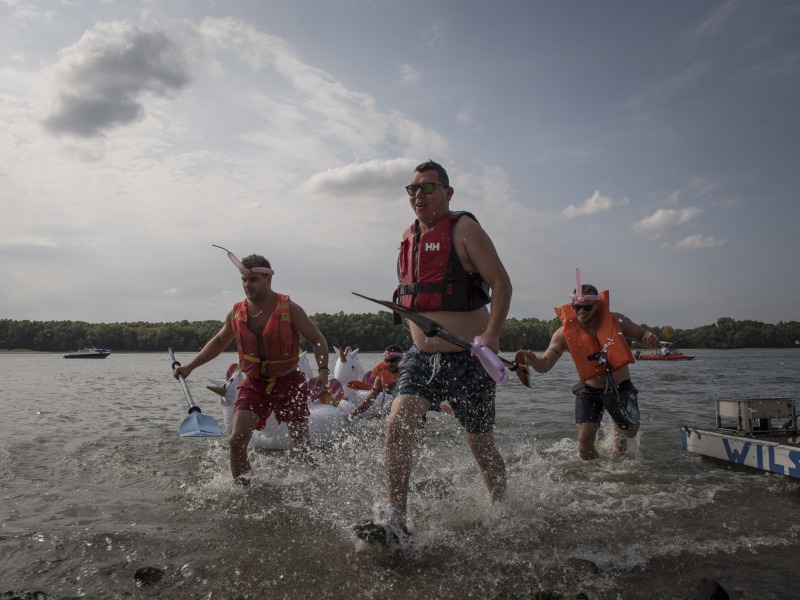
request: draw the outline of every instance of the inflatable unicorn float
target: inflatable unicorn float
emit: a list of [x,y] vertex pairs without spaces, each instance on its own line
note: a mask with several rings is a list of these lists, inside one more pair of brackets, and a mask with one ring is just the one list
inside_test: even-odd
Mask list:
[[[304,374],[309,384],[309,435],[312,446],[323,445],[335,439],[346,426],[348,417],[369,393],[369,375],[358,358],[359,349],[334,347],[337,357],[332,376],[326,388],[320,388],[314,380],[315,376],[305,351],[299,357],[298,369]],[[225,427],[229,434],[232,429],[234,407],[238,394],[238,386],[247,376],[238,369],[238,364],[233,363],[228,369],[225,379],[210,379],[209,389],[219,395]],[[255,431],[251,439],[250,446],[277,450],[291,450],[291,441],[286,423],[277,423],[275,416],[271,414],[262,430]],[[392,401],[390,395],[381,393],[364,416],[383,414],[383,409]]]

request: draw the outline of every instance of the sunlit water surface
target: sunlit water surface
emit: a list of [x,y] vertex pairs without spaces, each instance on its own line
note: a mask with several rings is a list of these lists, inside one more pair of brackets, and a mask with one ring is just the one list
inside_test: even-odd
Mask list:
[[[409,556],[366,549],[349,531],[352,523],[371,515],[373,505],[383,499],[382,423],[377,419],[359,421],[335,443],[316,450],[318,467],[313,470],[282,452],[255,450],[253,483],[248,490],[231,484],[225,438],[180,438],[176,432],[187,411],[181,387],[171,376],[166,354],[113,354],[105,360],[65,360],[58,354],[0,354],[2,417],[0,429],[0,591],[40,590],[50,598],[162,597],[167,598],[528,598],[542,590],[572,598],[688,598],[704,576],[716,580],[736,598],[799,598],[800,483],[779,476],[743,474],[681,452],[680,429],[684,423],[712,426],[715,395],[795,395],[800,351],[699,351],[694,362],[637,363],[631,370],[640,394],[643,427],[626,458],[613,457],[607,421],[600,432],[602,459],[588,463],[577,459],[573,399],[574,367],[568,357],[526,389],[516,379],[498,391],[496,439],[508,466],[508,501],[492,506],[457,425],[450,417],[431,413],[417,440],[409,509],[419,549]],[[202,410],[222,421],[217,396],[204,388],[210,377],[222,377],[233,356],[225,355],[196,371],[187,383]],[[142,567],[158,568],[160,580],[143,583],[133,576]],[[381,359],[378,354],[364,354],[361,361],[369,369]]]

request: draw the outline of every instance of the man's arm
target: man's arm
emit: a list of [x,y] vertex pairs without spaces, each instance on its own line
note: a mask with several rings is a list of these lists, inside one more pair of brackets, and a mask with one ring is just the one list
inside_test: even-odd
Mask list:
[[566,348],[566,341],[563,332],[563,327],[560,327],[553,335],[549,346],[540,357],[537,357],[534,352],[527,350],[523,350],[526,357],[526,361],[537,373],[545,373],[552,369],[563,353]]
[[647,348],[657,348],[659,345],[659,339],[653,332],[633,322],[627,317],[617,313],[613,313],[620,325],[622,332],[625,337],[639,341]]
[[234,335],[231,323],[232,315],[232,310],[226,317],[225,323],[218,333],[208,341],[198,354],[187,364],[175,368],[173,374],[176,379],[180,374],[187,378],[194,369],[216,358],[234,340]]
[[327,343],[324,337],[317,327],[310,319],[302,308],[292,301],[290,304],[290,314],[293,325],[302,336],[312,344],[315,357],[318,366],[320,379],[320,383],[326,383],[330,372],[328,365],[329,359],[329,352]]
[[458,219],[452,235],[458,249],[463,248],[466,256],[458,254],[466,271],[479,273],[491,288],[492,292],[489,321],[482,336],[484,343],[496,352],[499,351],[499,340],[510,306],[512,291],[510,278],[489,236],[478,223],[469,218]]

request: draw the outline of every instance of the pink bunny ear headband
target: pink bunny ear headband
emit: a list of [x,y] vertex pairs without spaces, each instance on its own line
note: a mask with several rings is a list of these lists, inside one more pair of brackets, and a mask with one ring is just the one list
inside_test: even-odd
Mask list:
[[405,354],[401,352],[389,352],[387,351],[383,353],[383,358],[402,358]]
[[582,294],[582,287],[581,276],[579,268],[575,268],[576,280],[576,284],[575,293],[569,295],[570,299],[576,300],[580,302],[587,301],[599,301],[602,296],[593,294],[585,295]]
[[275,273],[271,268],[265,267],[255,267],[251,269],[244,266],[232,252],[220,246],[212,244],[213,246],[224,250],[231,261],[239,270],[241,274],[246,275],[252,272],[271,275]]

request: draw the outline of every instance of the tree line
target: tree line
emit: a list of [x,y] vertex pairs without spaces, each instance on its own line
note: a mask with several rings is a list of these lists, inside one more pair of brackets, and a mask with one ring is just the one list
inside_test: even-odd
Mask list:
[[[148,322],[92,323],[77,321],[37,321],[0,319],[0,349],[52,352],[63,352],[89,347],[102,347],[118,352],[149,352],[164,351],[170,347],[183,352],[197,352],[222,326],[222,322],[214,320],[152,323]],[[722,317],[714,323],[691,329],[645,325],[663,340],[675,342],[681,348],[706,349],[763,348],[800,348],[800,322],[795,321],[773,324]],[[412,343],[407,327],[395,325],[390,312],[354,314],[334,313],[319,313],[310,317],[324,334],[329,346],[360,348],[363,352],[379,352],[392,343],[407,349]],[[512,352],[520,348],[541,350],[547,347],[553,332],[560,326],[559,320],[522,319],[507,319],[500,341],[501,351]],[[631,341],[632,348],[640,347],[637,341]],[[304,350],[312,350],[304,340]],[[235,351],[235,343],[228,350]]]

